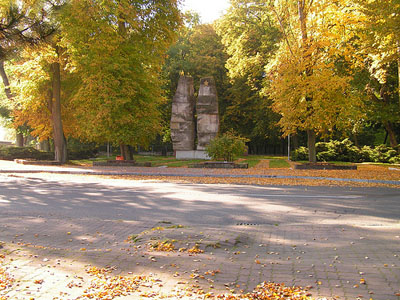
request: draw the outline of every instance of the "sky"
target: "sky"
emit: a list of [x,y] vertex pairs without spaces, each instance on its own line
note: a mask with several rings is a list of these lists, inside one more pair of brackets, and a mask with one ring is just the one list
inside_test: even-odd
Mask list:
[[197,12],[200,14],[202,22],[205,23],[211,23],[215,20],[219,18],[229,6],[229,0],[183,0],[183,11],[190,10]]

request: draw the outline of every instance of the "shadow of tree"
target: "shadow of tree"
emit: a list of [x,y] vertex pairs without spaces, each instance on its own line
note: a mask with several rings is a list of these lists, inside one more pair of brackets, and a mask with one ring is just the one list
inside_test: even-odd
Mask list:
[[[90,264],[100,267],[117,266],[116,274],[156,274],[175,286],[179,282],[185,282],[184,286],[201,286],[205,291],[251,290],[260,282],[266,280],[301,285],[314,285],[318,295],[329,296],[336,292],[366,294],[373,286],[352,292],[352,286],[359,281],[360,268],[366,268],[373,276],[372,265],[382,263],[382,255],[400,254],[393,234],[399,224],[398,195],[396,190],[386,189],[361,189],[314,187],[269,187],[177,184],[152,182],[99,180],[91,182],[58,182],[37,178],[9,178],[0,183],[0,238],[14,249],[21,248],[19,259],[29,258],[29,264],[40,264],[45,257],[54,264],[59,259],[65,260],[66,272],[82,273],[85,265]],[[126,243],[126,239],[133,234],[139,234],[156,226],[162,221],[185,225],[186,229],[170,228],[167,236],[161,229],[157,240],[168,238],[179,240],[203,243],[205,253],[191,255],[187,253],[154,251],[145,244]],[[398,257],[385,258],[388,265],[400,263]],[[342,286],[345,282],[350,282],[348,291]],[[220,247],[206,247],[209,245],[218,243]],[[212,276],[206,272],[220,270]],[[335,282],[342,282],[335,291]],[[328,278],[335,272],[335,279]],[[205,278],[195,277],[190,274],[196,274]],[[67,266],[72,261],[73,269]],[[366,265],[365,256],[370,259]]]

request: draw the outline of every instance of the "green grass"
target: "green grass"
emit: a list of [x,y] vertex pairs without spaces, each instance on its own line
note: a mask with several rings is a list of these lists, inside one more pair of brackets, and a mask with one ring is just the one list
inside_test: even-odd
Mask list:
[[240,163],[247,163],[249,168],[252,168],[256,166],[261,160],[256,158],[247,158],[245,159],[240,161]]
[[185,167],[189,165],[189,164],[201,162],[204,160],[178,160],[174,158],[176,157],[154,156],[149,156],[135,155],[134,158],[137,162],[151,162],[154,167],[164,166],[171,167]]
[[[335,161],[331,161],[323,162],[317,161],[317,163],[328,163],[338,165],[352,165],[356,163],[349,162]],[[295,161],[298,163],[304,164],[309,163],[309,161]]]
[[[134,155],[134,159],[138,162],[142,163],[146,162],[150,162],[153,167],[165,166],[170,167],[185,167],[189,165],[189,164],[201,162],[204,160],[178,160],[174,157],[158,156]],[[106,157],[108,156],[104,156],[93,159],[69,160],[69,164],[73,165],[86,166],[91,166],[94,161],[100,161],[115,160],[116,156]]]
[[290,166],[288,162],[287,164],[286,157],[282,156],[278,156],[258,155],[249,155],[241,158],[244,159],[239,162],[244,163],[248,163],[250,169],[256,166],[262,160],[269,160],[270,162],[270,168],[289,168]]
[[271,159],[269,162],[269,168],[290,168],[290,164],[286,161],[288,160],[280,159]]
[[184,167],[189,166],[189,164],[204,162],[204,160],[176,160],[173,162],[171,162],[167,164],[164,164],[169,167]]
[[72,165],[87,166],[92,166],[93,161],[100,161],[115,160],[116,156],[112,156],[108,157],[106,156],[102,156],[100,157],[99,157],[91,159],[71,160],[70,159],[68,163]]
[[[134,155],[134,159],[138,162],[142,163],[146,162],[150,162],[153,167],[165,166],[168,167],[188,167],[190,164],[202,162],[205,160],[178,160],[171,156],[161,156],[139,155]],[[248,163],[249,168],[253,168],[262,160],[270,160],[270,168],[289,168],[290,166],[287,162],[285,157],[281,156],[252,155],[241,157],[240,163]],[[108,156],[104,156],[93,159],[73,160],[68,162],[73,165],[86,166],[91,166],[94,161],[100,161],[115,160],[115,156],[107,157]]]

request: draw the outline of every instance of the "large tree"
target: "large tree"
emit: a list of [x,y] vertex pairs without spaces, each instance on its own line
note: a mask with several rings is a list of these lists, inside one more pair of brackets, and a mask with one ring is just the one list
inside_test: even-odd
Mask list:
[[270,9],[274,14],[282,34],[282,39],[274,57],[266,68],[267,77],[264,92],[273,98],[273,109],[282,115],[279,123],[285,135],[302,130],[307,131],[310,162],[316,162],[315,143],[316,134],[328,137],[335,129],[349,127],[357,122],[360,104],[360,98],[356,90],[351,88],[352,77],[338,66],[350,63],[353,57],[352,53],[353,49],[351,43],[353,24],[352,8],[347,6],[345,1],[331,1],[293,0],[270,2]]
[[63,163],[67,160],[66,137],[76,135],[77,128],[73,119],[74,114],[69,100],[75,81],[73,76],[69,72],[65,70],[67,61],[64,49],[55,46],[50,40],[31,47],[26,47],[13,62],[11,67],[14,79],[12,87],[15,92],[15,102],[19,108],[13,111],[14,119],[14,125],[28,125],[31,129],[31,135],[36,137],[42,140],[53,139],[55,154],[55,160]]
[[231,6],[223,17],[217,23],[217,31],[220,36],[225,47],[225,51],[229,55],[226,64],[231,82],[226,99],[226,108],[221,120],[221,126],[224,131],[231,128],[251,140],[249,144],[251,151],[258,152],[258,148],[265,146],[265,142],[277,144],[279,134],[275,125],[279,118],[270,108],[270,97],[263,97],[260,93],[265,75],[265,67],[276,49],[276,44],[279,40],[280,34],[276,25],[271,11],[267,2],[259,0],[236,0],[231,2]]
[[[17,107],[14,98],[14,94],[11,89],[9,77],[5,69],[5,62],[15,56],[22,48],[28,44],[32,44],[36,43],[52,32],[46,27],[46,10],[43,9],[42,2],[38,0],[21,1],[0,0],[0,73],[4,87],[4,93],[8,100],[8,104],[1,103],[3,115],[9,117],[12,109]],[[19,126],[17,130],[17,146],[23,146],[23,136]]]
[[360,23],[358,33],[360,40],[360,46],[357,50],[358,54],[363,57],[361,68],[368,70],[369,78],[365,83],[364,89],[368,95],[366,106],[369,120],[382,124],[387,132],[391,146],[394,147],[398,145],[396,130],[400,122],[400,34],[400,2],[396,0],[374,0],[366,1],[354,0],[360,13],[359,18]]
[[108,141],[120,145],[122,154],[126,159],[130,157],[127,145],[147,145],[160,129],[160,117],[158,106],[164,100],[160,77],[160,70],[168,47],[175,38],[175,33],[180,24],[180,15],[176,1],[165,0],[159,1],[146,0],[136,1],[121,0],[117,1],[71,0],[63,14],[62,25],[64,36],[62,44],[67,50],[71,58],[70,70],[79,77],[80,84],[73,97],[76,118],[80,127],[79,134],[82,139],[100,142]]

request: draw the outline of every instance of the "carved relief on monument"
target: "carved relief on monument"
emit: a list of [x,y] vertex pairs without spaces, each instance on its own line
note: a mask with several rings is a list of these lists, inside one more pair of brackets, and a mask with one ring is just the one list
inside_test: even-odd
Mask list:
[[200,80],[200,87],[196,106],[197,120],[197,150],[204,150],[209,143],[213,139],[217,136],[219,128],[218,100],[215,82],[213,77],[207,77]]
[[194,113],[195,103],[194,90],[193,77],[181,76],[179,80],[177,90],[172,102],[172,111],[170,127],[171,129],[171,137],[173,144],[173,149],[176,151],[194,150],[195,132],[195,126]]

